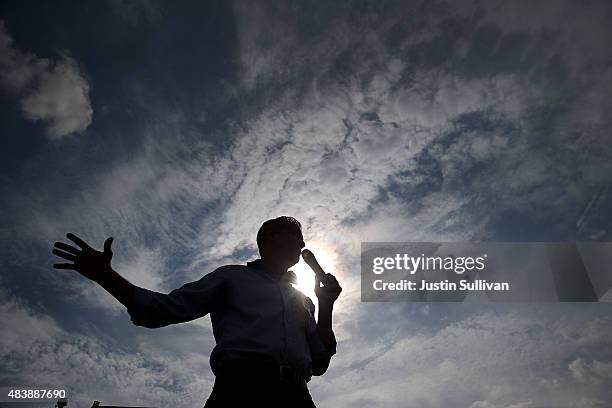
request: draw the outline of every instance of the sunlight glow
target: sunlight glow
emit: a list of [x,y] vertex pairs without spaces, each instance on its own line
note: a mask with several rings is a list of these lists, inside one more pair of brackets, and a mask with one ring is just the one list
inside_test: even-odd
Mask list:
[[[305,246],[312,251],[317,259],[318,262],[325,272],[334,274],[338,279],[339,275],[339,271],[337,270],[338,262],[337,255],[333,246],[317,242],[310,242]],[[300,261],[290,269],[295,272],[297,279],[297,283],[295,287],[309,297],[317,306],[317,300],[314,292],[315,276],[312,270],[304,261],[300,256]]]

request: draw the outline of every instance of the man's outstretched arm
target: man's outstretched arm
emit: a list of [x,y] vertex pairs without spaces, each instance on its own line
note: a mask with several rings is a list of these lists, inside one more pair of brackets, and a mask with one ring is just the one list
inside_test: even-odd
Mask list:
[[68,232],[67,237],[75,243],[81,249],[56,241],[53,253],[74,263],[54,264],[55,269],[72,269],[100,285],[128,309],[132,322],[136,325],[151,328],[162,327],[171,324],[189,321],[207,314],[217,302],[222,284],[220,275],[214,272],[205,276],[197,281],[188,283],[166,294],[153,291],[133,285],[112,268],[110,264],[112,257],[111,245],[114,238],[109,238],[104,242],[104,252],[96,251],[81,239]]
[[56,263],[52,266],[57,269],[68,269],[75,270],[87,278],[99,284],[126,307],[130,306],[135,286],[128,281],[111,268],[112,251],[111,247],[113,240],[112,236],[106,239],[103,252],[95,250],[84,241],[72,233],[68,233],[67,236],[77,247],[60,242],[55,242],[52,253],[74,263]]
[[96,282],[107,291],[128,309],[132,306],[132,302],[133,296],[136,286],[131,283],[110,267],[109,270]]
[[222,272],[218,269],[197,280],[186,284],[165,294],[135,286],[128,311],[132,321],[136,325],[151,328],[163,327],[172,324],[187,322],[206,315],[217,307],[222,301],[224,281]]

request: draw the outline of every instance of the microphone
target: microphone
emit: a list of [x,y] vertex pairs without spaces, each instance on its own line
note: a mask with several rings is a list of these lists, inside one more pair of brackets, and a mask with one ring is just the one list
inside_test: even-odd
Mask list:
[[317,261],[315,255],[310,250],[306,249],[304,249],[301,253],[302,257],[304,260],[306,264],[308,264],[315,274],[320,278],[326,274]]

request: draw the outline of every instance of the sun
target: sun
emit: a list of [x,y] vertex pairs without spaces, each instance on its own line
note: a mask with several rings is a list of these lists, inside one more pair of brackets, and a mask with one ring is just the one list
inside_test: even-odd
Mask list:
[[[337,265],[338,265],[336,252],[334,247],[330,245],[317,242],[311,242],[306,245],[306,247],[313,252],[318,262],[324,271],[328,273],[331,273],[338,277]],[[296,275],[298,283],[293,286],[309,297],[317,305],[316,296],[314,292],[315,276],[312,270],[304,261],[300,256],[299,263],[290,268]]]

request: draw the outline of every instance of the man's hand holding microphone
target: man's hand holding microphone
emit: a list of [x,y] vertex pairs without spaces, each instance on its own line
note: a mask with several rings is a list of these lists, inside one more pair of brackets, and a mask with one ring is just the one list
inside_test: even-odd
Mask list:
[[331,273],[325,273],[317,261],[313,253],[309,249],[304,249],[301,253],[304,260],[311,268],[315,274],[315,288],[314,290],[319,302],[317,326],[317,331],[323,344],[327,349],[331,348],[335,341],[335,337],[332,328],[332,317],[333,305],[342,290],[336,278]]
[[325,272],[319,264],[311,250],[305,249],[302,252],[302,257],[307,265],[308,264],[315,273],[315,293],[320,303],[333,303],[339,296],[342,290],[336,278],[331,274]]

